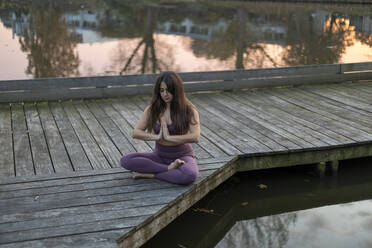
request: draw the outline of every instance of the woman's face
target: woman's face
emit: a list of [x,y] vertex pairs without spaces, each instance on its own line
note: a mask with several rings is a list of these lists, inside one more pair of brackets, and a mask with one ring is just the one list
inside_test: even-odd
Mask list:
[[160,87],[160,94],[163,101],[167,103],[171,103],[172,99],[173,99],[173,95],[168,91],[167,86],[165,82],[161,82]]

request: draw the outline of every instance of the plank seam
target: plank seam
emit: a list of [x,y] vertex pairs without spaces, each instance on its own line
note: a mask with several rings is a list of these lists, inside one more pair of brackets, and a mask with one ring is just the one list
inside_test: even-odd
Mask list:
[[[111,168],[114,168],[112,164],[110,162],[107,156],[101,147],[99,142],[97,140],[95,136],[92,132],[92,131],[89,127],[85,120],[78,109],[77,110],[76,103],[73,103],[72,106],[78,114],[80,117],[85,126],[93,138],[95,142],[100,150],[102,154]],[[88,109],[91,114],[92,114],[89,109]],[[83,101],[82,99],[81,101]]]
[[[312,110],[307,107],[305,107],[296,103],[291,102],[293,101],[288,101],[288,99],[282,96],[276,96],[281,99],[283,99],[282,100],[294,105],[295,106],[299,108],[303,109],[309,112],[314,113],[321,116],[328,118],[326,119],[335,120],[326,115],[318,113]],[[349,139],[355,142],[359,142],[358,141],[350,137],[348,137],[341,133],[336,130],[329,130],[333,132],[334,132],[343,137],[347,139]]]
[[[55,119],[55,117],[52,112],[49,105],[49,102],[47,102],[47,109],[52,117],[55,125],[58,132],[58,134],[62,141],[62,143],[65,149],[66,153],[71,165],[73,171],[75,171],[75,169],[71,159],[70,154],[69,154],[63,138],[59,128]],[[43,125],[44,124],[41,124],[43,128],[43,132],[45,137],[46,137],[45,131]],[[48,151],[49,149],[49,142],[47,142],[48,146]],[[39,108],[37,105],[37,109],[39,113]],[[51,160],[53,164],[53,160],[51,158]],[[52,158],[51,155],[50,157]]]
[[[254,137],[252,137],[252,135],[247,133],[247,132],[243,130],[238,130],[248,136],[250,138],[254,140],[258,143],[262,145],[271,151],[274,150],[267,145],[261,142],[260,141],[260,140]],[[220,117],[205,107],[201,106],[204,110],[210,113],[210,115],[215,116],[218,118],[220,118]],[[203,104],[206,104],[205,99],[204,100],[201,98],[197,98],[197,100],[198,100],[205,103]],[[231,118],[238,122],[234,117],[228,116]],[[257,149],[253,146],[249,146],[252,147],[253,149]],[[233,126],[235,125],[231,125],[231,127],[235,128],[237,128]],[[218,111],[219,112],[221,111],[216,108]],[[231,133],[230,130],[229,132]]]
[[[73,131],[77,140],[78,140],[83,151],[87,159],[88,160],[92,170],[94,170],[94,168],[92,164],[92,162],[89,158],[86,151],[82,145],[81,141],[78,134],[77,133],[71,121],[68,117],[68,115],[64,107],[61,103],[58,103],[58,106],[64,114],[67,123],[68,122],[70,126],[70,127]],[[53,110],[52,112],[53,117],[55,120],[55,116],[53,114]],[[67,154],[69,154],[68,151],[69,150],[66,150]],[[59,126],[57,125],[58,130],[59,130]],[[72,166],[74,169],[73,163]],[[69,156],[70,158],[70,155]]]
[[[45,131],[42,120],[41,121],[41,117],[38,106],[37,106],[35,101],[34,105],[38,114],[39,121],[43,132],[43,137],[44,137],[48,152],[51,164],[52,164],[52,166],[54,173],[56,172],[53,160],[51,154],[50,149],[50,145],[48,139],[47,139]],[[62,140],[63,142],[63,139]]]
[[[30,139],[29,129],[27,121],[27,118],[25,112],[24,104],[22,101],[21,105],[22,104],[23,115],[26,127],[26,129],[28,140],[29,146],[30,148],[31,158],[33,166],[34,173],[36,176],[36,170],[35,166],[34,155],[32,150],[31,137]],[[53,166],[53,170],[55,171],[54,168]]]
[[[365,134],[368,132],[361,128],[356,127],[359,125],[362,127],[367,128],[361,124],[355,122],[347,118],[341,117],[337,115],[332,113],[333,116],[334,114],[337,118],[328,116],[323,113],[318,113],[313,110],[309,109],[313,107],[313,108],[317,109],[320,107],[314,107],[309,105],[305,102],[301,100],[296,102],[301,102],[306,105],[306,107],[293,103],[295,105],[308,111],[329,119],[333,121],[336,121],[337,124],[344,126],[349,126],[349,128],[354,130],[354,132],[362,132]],[[361,142],[351,137],[346,137],[347,138],[352,140],[356,142]],[[336,131],[333,131],[345,137],[345,135],[340,133]],[[341,130],[348,131],[347,129],[343,128]],[[285,100],[283,96],[279,97]],[[311,92],[312,93],[319,95],[315,92]],[[353,107],[354,106],[348,105],[349,107]],[[328,99],[334,100],[335,99],[327,98]],[[310,91],[305,90],[306,92],[310,92]],[[341,120],[337,120],[338,117]],[[338,102],[340,101],[335,101]],[[356,108],[359,109],[361,108]]]
[[[91,113],[94,118],[95,118],[97,122],[104,132],[108,138],[116,148],[119,152],[122,156],[123,154],[118,146],[107,131],[106,129],[99,120],[95,114],[89,106],[89,103],[87,106],[87,101],[83,101],[85,102],[83,103],[86,107]],[[111,122],[111,118],[107,116],[105,117],[110,119]],[[119,128],[118,130],[121,132]],[[123,136],[126,138],[124,134]],[[95,105],[95,102],[94,103]]]
[[10,102],[9,106],[10,118],[11,126],[12,142],[13,158],[13,165],[14,173],[14,177],[16,177],[16,165],[15,154],[15,150],[14,146],[15,146],[14,138],[13,125],[14,125],[13,122],[13,114],[11,110],[11,108],[12,104]]

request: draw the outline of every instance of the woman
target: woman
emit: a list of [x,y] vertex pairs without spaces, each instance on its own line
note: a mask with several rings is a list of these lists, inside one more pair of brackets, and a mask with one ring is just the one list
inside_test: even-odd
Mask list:
[[147,153],[131,153],[121,158],[121,166],[131,171],[134,179],[139,178],[155,178],[178,184],[189,184],[196,180],[198,173],[198,167],[195,160],[192,146],[188,143],[199,142],[200,136],[200,121],[198,112],[194,105],[189,101],[185,95],[182,80],[175,72],[162,72],[156,80],[152,98],[150,105],[145,109],[133,132],[133,138],[139,139],[147,141],[152,140],[156,141],[155,152]]

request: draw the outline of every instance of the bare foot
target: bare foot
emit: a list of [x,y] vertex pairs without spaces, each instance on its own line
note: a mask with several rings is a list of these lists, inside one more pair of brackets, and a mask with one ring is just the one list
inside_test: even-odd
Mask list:
[[148,174],[144,173],[132,172],[132,177],[133,179],[148,178],[154,178],[154,174]]
[[176,169],[180,166],[186,163],[182,160],[178,159],[175,160],[175,161],[171,163],[168,167],[168,170],[175,169]]

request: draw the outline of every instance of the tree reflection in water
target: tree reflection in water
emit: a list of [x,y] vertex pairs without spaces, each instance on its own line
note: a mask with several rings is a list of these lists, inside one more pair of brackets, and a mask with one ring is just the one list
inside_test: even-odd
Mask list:
[[[234,58],[235,63],[228,66],[237,69],[257,68],[266,67],[278,67],[278,59],[273,57],[273,55],[267,52],[265,44],[262,41],[262,35],[257,28],[258,15],[247,12],[247,10],[243,8],[238,9],[234,10],[234,16],[233,21],[229,23],[228,27],[224,30],[214,32],[213,36],[211,40],[193,40],[192,49],[195,54],[200,57],[204,56],[210,58],[215,58],[226,61],[230,58]],[[269,63],[269,65],[264,63]]]
[[33,75],[34,78],[57,77],[77,76],[79,73],[78,69],[80,61],[78,55],[75,51],[75,47],[79,41],[79,37],[73,32],[69,33],[67,25],[62,17],[64,12],[52,7],[44,9],[30,7],[29,11],[30,15],[30,25],[28,29],[25,29],[24,36],[19,38],[22,51],[27,52],[28,64],[25,74]]
[[289,237],[289,229],[290,225],[294,225],[297,219],[297,213],[286,213],[280,215],[268,216],[250,220],[245,220],[237,222],[233,227],[217,245],[216,248],[223,248],[246,247],[255,248],[257,247],[274,248],[284,247],[288,241]]
[[[291,66],[296,65],[327,64],[331,64],[339,62],[340,58],[344,53],[347,46],[352,46],[355,39],[353,30],[349,24],[341,14],[333,13],[327,18],[324,12],[319,12],[318,16],[306,15],[298,15],[293,13],[290,17],[287,40],[286,41],[287,46],[283,58],[286,63]],[[318,21],[324,18],[326,22],[320,22]]]
[[[155,43],[154,34],[158,22],[159,8],[148,6],[145,9],[145,14],[135,18],[137,22],[133,27],[137,28],[139,26],[144,23],[143,29],[138,30],[143,32],[139,36],[141,37],[135,47],[131,49],[128,49],[127,43],[121,42],[112,58],[111,70],[115,71],[119,66],[120,74],[155,73],[160,71],[172,69],[177,71],[177,68],[173,65],[174,59],[172,55],[172,47],[163,42],[161,42],[158,38]],[[156,55],[161,54],[159,57]],[[130,54],[127,53],[130,51]]]
[[[0,7],[0,19],[13,29],[19,24],[25,27],[24,32],[18,33],[22,51],[26,52],[28,61],[26,73],[36,78],[45,77],[59,77],[80,75],[89,76],[108,74],[122,74],[155,73],[166,70],[182,71],[247,69],[316,64],[329,64],[343,62],[357,62],[358,58],[351,56],[362,57],[360,62],[365,61],[372,45],[370,6],[324,6],[275,3],[226,2],[217,4],[212,2],[158,4],[154,5],[120,0],[68,2],[52,0],[32,1],[15,0],[4,2]],[[26,17],[18,23],[13,16],[21,13]],[[94,53],[100,53],[100,59],[91,61]],[[85,42],[77,48],[77,43],[82,43],[82,36]],[[359,52],[363,48],[367,48],[367,52]],[[88,68],[83,71],[82,64]],[[81,24],[75,25],[77,19]],[[349,47],[353,51],[348,54]]]

